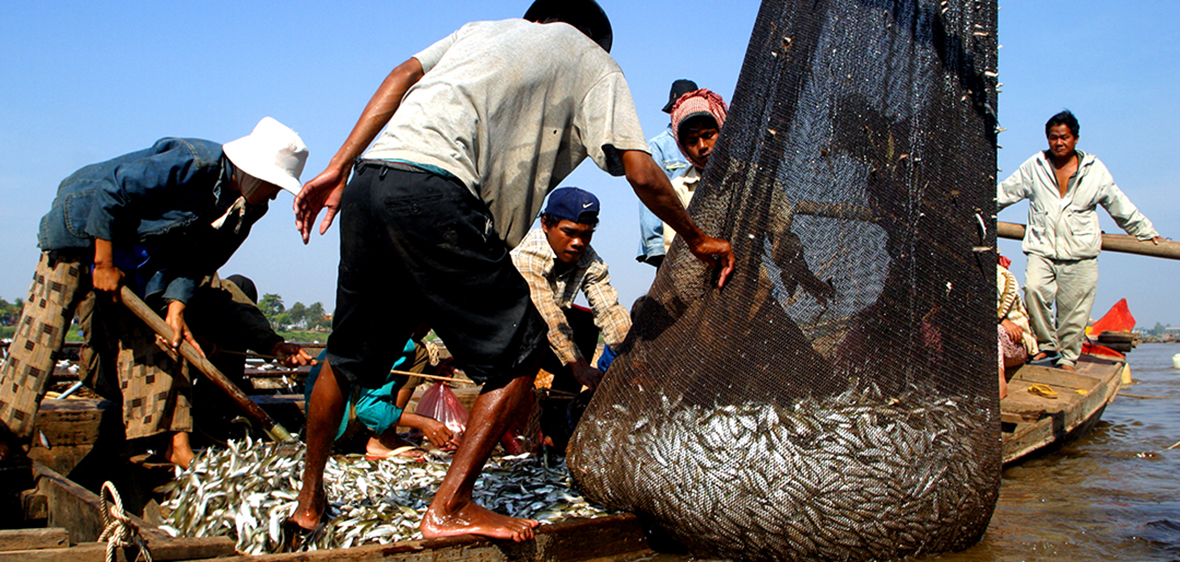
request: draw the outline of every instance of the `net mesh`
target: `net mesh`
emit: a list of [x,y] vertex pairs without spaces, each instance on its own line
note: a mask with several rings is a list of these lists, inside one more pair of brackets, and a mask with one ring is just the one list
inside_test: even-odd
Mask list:
[[689,210],[703,230],[731,241],[739,265],[724,290],[712,289],[708,270],[677,239],[622,350],[583,418],[570,449],[569,465],[577,484],[590,498],[612,508],[634,512],[702,554],[748,559],[885,559],[965,548],[981,538],[998,496],[1000,468],[999,408],[994,345],[994,255],[996,6],[974,0],[764,0],[758,17],[727,122]]

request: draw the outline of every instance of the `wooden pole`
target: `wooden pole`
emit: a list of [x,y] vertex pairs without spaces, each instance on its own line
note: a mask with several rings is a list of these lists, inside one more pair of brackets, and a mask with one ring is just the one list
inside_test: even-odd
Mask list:
[[[1157,245],[1150,240],[1140,241],[1134,236],[1102,233],[1102,251],[1109,251],[1180,260],[1180,242],[1168,240],[1162,242]],[[1018,240],[1022,240],[1026,229],[1025,225],[1005,222],[997,222],[997,237]]]
[[[230,397],[249,415],[261,423],[264,430],[273,439],[280,442],[294,440],[293,436],[255,403],[191,345],[182,340],[180,348],[180,354]],[[122,301],[132,313],[141,319],[159,335],[170,342],[173,335],[172,329],[149,307],[127,287],[123,286],[121,290]]]

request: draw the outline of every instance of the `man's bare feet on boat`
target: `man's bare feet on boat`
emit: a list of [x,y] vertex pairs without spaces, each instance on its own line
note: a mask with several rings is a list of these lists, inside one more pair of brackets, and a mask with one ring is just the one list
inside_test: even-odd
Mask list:
[[470,534],[502,539],[508,539],[518,542],[534,539],[534,528],[540,525],[538,521],[526,519],[514,518],[498,514],[474,503],[468,503],[451,514],[440,514],[433,503],[422,520],[421,529],[424,539]]
[[326,496],[321,486],[316,490],[304,486],[297,497],[298,504],[296,509],[287,520],[305,530],[314,530],[319,526],[327,507]]
[[184,469],[188,468],[195,455],[191,447],[188,432],[176,432],[172,436],[163,456],[169,462]]

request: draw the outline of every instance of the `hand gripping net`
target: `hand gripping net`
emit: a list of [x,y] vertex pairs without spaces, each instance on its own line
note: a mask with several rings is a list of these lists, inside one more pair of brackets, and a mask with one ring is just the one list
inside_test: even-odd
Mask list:
[[572,442],[569,463],[577,484],[590,498],[615,509],[632,511],[702,554],[742,559],[886,559],[965,548],[981,538],[994,508],[1000,479],[999,407],[995,357],[994,253],[996,8],[993,2],[920,0],[765,0],[756,23],[727,122],[689,211],[706,232],[731,240],[739,265],[724,290],[711,289],[709,273],[677,239],[621,353],[588,409]]

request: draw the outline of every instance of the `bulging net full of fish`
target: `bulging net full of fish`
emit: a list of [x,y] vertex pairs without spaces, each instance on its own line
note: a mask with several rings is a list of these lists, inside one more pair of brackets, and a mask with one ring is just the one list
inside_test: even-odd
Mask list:
[[[236,549],[247,554],[279,553],[286,547],[281,525],[295,510],[303,464],[304,448],[248,440],[228,442],[228,448],[203,452],[173,481],[156,491],[165,494],[163,530],[175,536],[195,537],[226,536],[236,539]],[[448,455],[429,455],[423,460],[400,459],[370,460],[354,455],[330,457],[323,480],[329,500],[328,520],[322,532],[300,548],[318,550],[422,539],[418,526],[450,463]],[[590,504],[571,488],[563,460],[552,461],[549,467],[543,457],[523,455],[492,458],[475,485],[474,500],[498,513],[553,523],[567,519],[596,517],[613,513]]]
[[[574,471],[579,485],[598,490],[607,504],[650,516],[680,540],[706,554],[743,559],[790,560],[853,560],[884,559],[964,548],[963,539],[982,531],[973,513],[995,502],[994,475],[980,468],[969,444],[997,423],[977,398],[935,398],[916,390],[891,398],[872,387],[824,399],[805,398],[790,408],[761,404],[692,406],[662,396],[663,410],[642,416],[627,428],[606,417],[583,421],[579,460],[614,457],[618,471],[605,480],[598,471]],[[621,418],[636,419],[627,412],[618,411]],[[613,455],[621,448],[627,455]]]
[[743,559],[884,560],[964,548],[982,538],[995,507],[1001,467],[995,323],[996,71],[996,3],[988,0],[762,0],[729,111],[687,211],[704,233],[730,241],[736,264],[724,287],[717,289],[718,269],[692,254],[683,237],[676,237],[618,355],[596,391],[570,444],[569,467],[585,497],[614,509],[627,510],[689,544],[694,553]]

